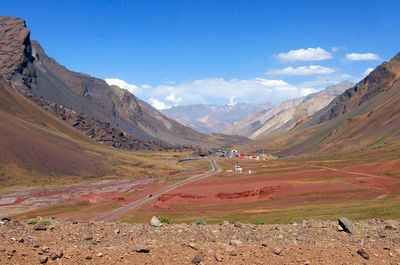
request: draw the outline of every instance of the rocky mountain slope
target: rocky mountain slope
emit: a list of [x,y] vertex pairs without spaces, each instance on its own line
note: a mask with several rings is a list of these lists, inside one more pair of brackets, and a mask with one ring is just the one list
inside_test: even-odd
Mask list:
[[311,94],[307,96],[291,100],[284,101],[280,105],[269,110],[257,113],[237,123],[225,133],[232,134],[236,134],[246,136],[252,139],[258,139],[283,134],[291,129],[300,121],[312,115],[316,112],[323,108],[332,101],[335,97],[354,85],[350,82],[344,81],[339,84],[325,88],[324,90]]
[[38,264],[111,264],[115,263],[128,264],[396,264],[400,262],[400,237],[399,222],[392,220],[383,220],[377,219],[353,222],[353,235],[338,228],[338,222],[328,221],[305,220],[283,225],[253,225],[225,222],[221,225],[210,225],[164,224],[160,227],[143,224],[123,224],[96,222],[63,221],[56,219],[44,219],[40,217],[32,220],[14,220],[4,217],[0,225],[0,232],[3,238],[0,242],[0,264],[20,264],[28,262]]
[[102,142],[107,145],[129,150],[162,150],[175,148],[160,142],[146,141],[140,141],[115,129],[111,128],[108,124],[89,118],[82,114],[43,99],[32,94],[24,95],[22,91],[6,86],[10,83],[0,77],[0,188],[4,191],[18,187],[39,185],[43,187],[47,185],[58,185],[76,183],[81,181],[98,180],[105,178],[123,178],[127,175],[132,178],[146,174],[155,176],[176,170],[174,166],[165,164],[159,161],[145,160],[130,153],[116,152],[96,142]]
[[217,138],[223,142],[215,142],[216,137],[201,134],[172,120],[165,117],[161,113],[128,92],[115,87],[111,88],[105,81],[85,74],[73,72],[60,65],[53,59],[47,56],[38,41],[30,41],[30,33],[22,19],[0,16],[0,75],[4,76],[10,82],[12,86],[22,91],[26,91],[54,103],[80,113],[84,113],[90,119],[109,124],[110,128],[122,131],[142,141],[162,141],[170,145],[183,144],[217,145],[224,143],[222,137]]
[[272,148],[284,154],[295,154],[311,152],[341,152],[358,151],[373,148],[371,149],[399,148],[400,128],[400,53],[395,57],[379,66],[361,81],[337,97],[323,109],[313,115],[311,120],[305,121],[287,134],[266,140],[260,140],[253,143],[253,147]]
[[204,133],[224,133],[236,122],[242,120],[252,114],[269,109],[273,107],[271,104],[263,104],[257,105],[246,103],[237,103],[233,105],[226,105],[204,104],[182,106],[178,106],[163,110],[163,112],[169,117],[179,122],[184,125]]

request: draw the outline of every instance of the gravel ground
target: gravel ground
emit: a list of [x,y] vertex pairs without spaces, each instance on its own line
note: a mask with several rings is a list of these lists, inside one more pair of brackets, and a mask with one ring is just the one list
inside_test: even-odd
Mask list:
[[[226,222],[220,225],[168,224],[157,227],[146,224],[124,224],[101,222],[82,222],[53,219],[43,219],[39,217],[34,220],[38,224],[28,224],[27,220],[2,220],[0,227],[0,264],[70,264],[222,264],[400,264],[400,233],[398,221],[377,219],[352,222],[355,230],[354,235],[343,231],[336,221],[323,221],[311,220],[290,224],[268,225],[230,224]],[[45,225],[41,223],[45,221],[50,221]]]

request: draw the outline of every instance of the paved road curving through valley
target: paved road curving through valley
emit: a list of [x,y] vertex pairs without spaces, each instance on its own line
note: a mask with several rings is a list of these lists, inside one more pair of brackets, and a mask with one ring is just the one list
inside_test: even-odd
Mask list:
[[131,203],[115,210],[106,215],[99,218],[95,219],[95,221],[104,221],[122,213],[132,209],[149,201],[163,194],[176,188],[197,180],[203,178],[208,177],[221,170],[215,162],[215,160],[210,160],[210,163],[212,167],[212,170],[208,172],[195,176],[180,182],[172,185],[160,191],[153,194],[150,198],[146,197]]

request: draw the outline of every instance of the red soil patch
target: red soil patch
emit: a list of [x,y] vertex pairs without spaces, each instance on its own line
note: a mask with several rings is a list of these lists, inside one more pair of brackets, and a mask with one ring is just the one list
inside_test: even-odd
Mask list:
[[240,192],[226,193],[218,193],[214,196],[219,199],[234,199],[250,197],[254,197],[263,198],[267,197],[280,189],[280,186],[268,186],[260,189]]
[[[221,205],[221,211],[232,212],[248,211],[250,206],[254,209],[271,209],[283,207],[300,205],[308,203],[333,203],[348,200],[355,200],[369,198],[383,198],[389,194],[400,192],[400,179],[382,176],[353,174],[337,169],[323,168],[325,169],[282,173],[243,175],[232,175],[232,177],[217,177],[206,178],[180,187],[172,192],[164,194],[158,201],[142,206],[142,210],[152,212],[156,209],[168,209],[175,212],[184,212],[196,211],[198,206],[202,207],[203,211],[209,206]],[[359,172],[368,171],[370,165],[361,165],[351,169]],[[241,203],[261,202],[266,201],[265,205],[257,203],[252,206],[243,204],[243,208],[238,208]],[[258,165],[260,170],[263,165]],[[230,209],[230,205],[236,205]]]
[[158,201],[165,202],[173,198],[173,197],[177,197],[185,199],[201,199],[206,197],[204,196],[197,196],[189,194],[175,193],[169,193],[161,195],[158,199]]

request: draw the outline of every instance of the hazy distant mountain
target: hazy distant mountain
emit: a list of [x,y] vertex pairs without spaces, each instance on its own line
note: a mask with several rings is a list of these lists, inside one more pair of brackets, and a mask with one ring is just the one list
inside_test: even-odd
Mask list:
[[291,100],[284,101],[279,105],[271,109],[254,114],[243,120],[236,123],[224,133],[245,136],[253,139],[258,139],[281,134],[286,132],[293,128],[298,122],[312,115],[323,108],[331,102],[335,97],[354,85],[354,84],[348,81],[344,81],[339,84],[328,87],[316,93],[311,94],[307,96]]
[[206,133],[223,133],[234,124],[234,123],[243,119],[254,113],[267,110],[272,108],[272,104],[260,104],[258,105],[246,103],[237,103],[233,105],[198,104],[196,105],[178,106],[163,110],[164,113],[169,117],[181,123],[198,131]]

